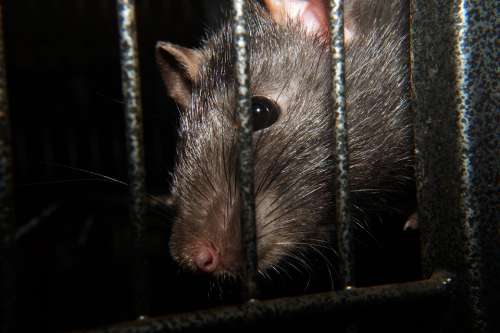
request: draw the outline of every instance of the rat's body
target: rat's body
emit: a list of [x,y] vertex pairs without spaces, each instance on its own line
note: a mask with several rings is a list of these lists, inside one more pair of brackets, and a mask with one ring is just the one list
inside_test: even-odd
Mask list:
[[[250,86],[252,96],[263,96],[280,108],[279,118],[268,127],[256,131],[254,135],[256,207],[259,271],[275,267],[283,260],[302,260],[302,253],[330,246],[330,228],[334,222],[334,132],[329,100],[331,84],[331,58],[325,34],[307,32],[297,20],[278,24],[259,5],[250,5],[248,17],[250,36]],[[240,230],[237,173],[237,129],[234,111],[235,82],[232,43],[232,28],[229,21],[196,51],[159,43],[158,58],[169,93],[182,108],[181,112],[177,159],[173,180],[173,193],[178,214],[173,225],[170,249],[174,258],[183,266],[208,273],[237,275],[241,264]],[[397,200],[412,189],[412,122],[407,106],[408,79],[406,46],[402,10],[398,1],[348,1],[346,7],[346,26],[351,29],[346,48],[346,98],[349,141],[350,183],[354,218],[360,223],[366,216],[397,207]],[[368,12],[372,19],[363,19]]]

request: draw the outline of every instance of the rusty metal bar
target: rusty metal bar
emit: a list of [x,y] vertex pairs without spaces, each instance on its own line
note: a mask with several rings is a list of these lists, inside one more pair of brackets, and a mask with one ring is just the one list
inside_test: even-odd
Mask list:
[[143,218],[145,210],[145,177],[143,143],[142,109],[141,100],[139,58],[137,43],[137,34],[135,8],[135,0],[118,0],[117,4],[120,41],[122,76],[122,86],[125,103],[126,137],[128,156],[128,165],[130,197],[130,218],[135,236],[135,244],[134,277],[136,302],[136,315],[141,316],[145,315],[148,311],[147,270],[148,266],[144,252],[144,236],[145,228]]
[[7,86],[3,24],[4,2],[0,0],[0,296],[0,332],[5,333],[14,331],[14,326],[15,318],[14,313],[16,292],[15,291],[15,279],[16,273],[14,259],[15,233],[13,186],[13,161],[9,117],[9,109],[7,91]]
[[343,16],[344,4],[344,0],[330,0],[330,22],[332,78],[331,103],[331,108],[334,114],[335,136],[336,174],[335,180],[336,202],[336,222],[338,226],[337,235],[339,250],[342,261],[341,264],[341,270],[344,281],[344,287],[354,286],[355,282],[355,274],[354,267],[355,261],[354,248],[353,225],[351,221],[350,203],[348,170],[349,166],[348,159],[348,134],[345,95],[344,20]]
[[[229,328],[240,329],[254,325],[268,325],[276,320],[283,323],[293,320],[310,320],[311,316],[327,316],[331,318],[346,319],[342,316],[348,312],[354,314],[349,320],[355,321],[360,320],[359,314],[363,311],[370,311],[379,306],[420,304],[424,307],[428,304],[437,304],[449,302],[454,290],[454,284],[451,276],[445,273],[437,273],[427,280],[422,281],[347,290],[271,300],[250,302],[240,306],[226,307],[133,322],[87,332],[91,333],[132,333],[147,332],[151,333],[160,332],[198,332],[203,329],[216,329],[225,331]],[[336,325],[334,320],[331,325]]]
[[437,269],[446,269],[457,274],[458,297],[446,326],[441,332],[500,332],[500,318],[497,314],[500,306],[500,195],[500,120],[498,66],[498,38],[500,34],[498,22],[498,1],[412,1],[412,45],[413,59],[412,68],[417,116],[416,138],[417,156],[417,179],[419,207],[418,215],[423,241],[424,268],[427,274]]
[[254,173],[252,139],[253,129],[251,107],[249,67],[249,36],[245,14],[245,10],[247,5],[245,0],[233,0],[234,22],[234,48],[236,55],[236,108],[239,125],[239,178],[241,210],[240,216],[241,220],[241,231],[243,254],[244,261],[246,264],[244,268],[243,293],[244,299],[252,299],[257,297],[257,255],[255,215],[254,183]]

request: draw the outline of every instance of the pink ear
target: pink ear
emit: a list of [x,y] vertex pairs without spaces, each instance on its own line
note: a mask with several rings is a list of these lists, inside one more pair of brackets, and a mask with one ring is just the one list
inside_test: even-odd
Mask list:
[[[280,24],[284,22],[288,19],[298,20],[306,27],[307,31],[314,33],[319,33],[327,36],[329,32],[329,9],[328,0],[264,0],[265,4],[274,20]],[[351,31],[346,23],[345,34],[345,42],[348,43],[352,37]]]
[[298,20],[303,23],[307,30],[311,32],[318,33],[318,32],[323,34],[328,32],[328,6],[324,0],[264,0],[265,3],[275,21],[282,24],[287,19],[291,19]]

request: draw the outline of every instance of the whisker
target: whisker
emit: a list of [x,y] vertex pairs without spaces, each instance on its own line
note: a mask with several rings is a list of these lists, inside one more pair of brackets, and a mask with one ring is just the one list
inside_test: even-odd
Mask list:
[[264,279],[271,280],[271,279],[268,273],[267,272],[260,269],[257,270],[257,271],[259,275],[261,275]]
[[[273,244],[280,245],[299,245],[310,246],[311,248],[318,247],[322,248],[323,249],[332,251],[335,255],[336,253],[336,251],[332,248],[326,245],[318,244],[303,242],[295,242],[292,241],[288,242],[277,242]],[[315,249],[313,250],[317,251],[319,250]]]
[[20,184],[17,187],[21,188],[26,187],[39,186],[48,185],[65,184],[80,183],[90,181],[110,182],[114,184],[116,182],[112,182],[106,179],[98,178],[76,178],[74,179],[61,180],[47,181],[35,182]]
[[[257,240],[260,240],[277,231],[285,230],[288,231],[289,227],[286,225],[282,225],[278,227],[268,231],[269,232],[263,233],[259,234]],[[284,235],[307,235],[310,233],[306,231],[295,231],[297,232],[289,233],[288,232]],[[279,234],[283,235],[282,233]]]
[[125,105],[125,103],[124,101],[113,97],[107,96],[105,94],[98,92],[96,92],[95,95],[106,99],[113,102],[121,105]]
[[[49,163],[41,162],[44,164],[64,168],[82,173],[87,174],[98,177],[99,178],[81,178],[57,181],[35,182],[36,183],[21,184],[20,187],[26,186],[49,185],[56,184],[75,183],[89,181],[99,181],[108,182],[122,186],[129,187],[129,184],[126,182],[103,174],[88,170],[72,166],[56,163]],[[162,215],[165,217],[171,218],[171,212],[167,209],[171,209],[172,204],[170,204],[166,201],[161,200],[155,196],[145,192],[146,200],[147,204],[152,208],[160,209],[163,213],[168,212],[168,215]]]
[[[331,290],[334,290],[334,280],[332,270],[334,270],[334,266],[331,259],[329,258],[321,251],[317,248],[319,247],[330,250],[335,254],[337,253],[330,247],[322,245],[318,245],[313,243],[301,242],[295,242],[292,241],[288,242],[277,242],[273,244],[278,245],[287,245],[301,246],[306,247],[303,249],[309,249],[313,251],[325,262],[326,268],[328,272],[330,286]],[[300,263],[304,265],[304,266],[311,276],[312,272],[311,266],[303,259],[295,255],[289,253],[285,256],[296,260]],[[306,289],[309,286],[310,280],[307,282]],[[305,256],[301,251],[298,252],[302,255]]]
[[102,178],[122,185],[129,186],[129,184],[125,182],[99,173],[84,169],[76,167],[61,164],[57,163],[42,163],[49,165],[64,168],[83,173],[88,174]]
[[16,241],[20,239],[38,226],[53,214],[62,204],[58,202],[52,204],[47,207],[39,214],[31,219],[25,224],[19,227],[15,233],[15,237]]

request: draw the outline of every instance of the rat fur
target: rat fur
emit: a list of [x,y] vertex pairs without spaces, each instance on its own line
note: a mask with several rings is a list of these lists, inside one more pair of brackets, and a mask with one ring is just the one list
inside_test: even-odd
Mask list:
[[[278,104],[282,114],[272,126],[254,133],[255,189],[257,234],[258,268],[263,275],[269,269],[279,270],[283,261],[291,260],[307,266],[307,253],[333,247],[330,236],[332,226],[335,222],[334,165],[335,160],[333,115],[330,109],[331,61],[327,32],[310,33],[297,19],[277,23],[265,9],[255,2],[248,2],[247,20],[250,37],[250,88],[252,96],[264,96]],[[157,45],[157,58],[168,92],[181,108],[176,163],[173,175],[172,198],[177,213],[172,228],[170,247],[172,256],[183,267],[216,275],[238,276],[241,266],[241,247],[237,169],[237,128],[235,111],[233,28],[229,19],[219,30],[210,34],[199,49],[189,49],[163,42]],[[407,196],[413,190],[412,116],[408,108],[408,60],[403,1],[346,1],[345,19],[350,38],[346,46],[346,98],[348,131],[350,187],[354,222],[362,225],[372,216],[387,210],[397,210],[400,198]]]

